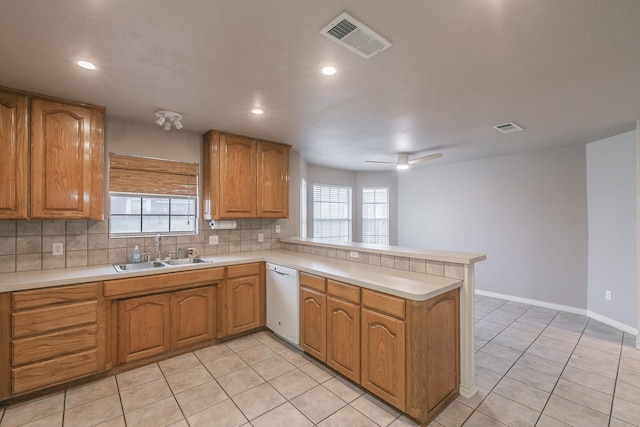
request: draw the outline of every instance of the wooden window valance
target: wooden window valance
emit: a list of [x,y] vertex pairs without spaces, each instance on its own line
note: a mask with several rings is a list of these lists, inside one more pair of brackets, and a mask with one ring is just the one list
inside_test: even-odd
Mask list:
[[175,161],[123,155],[109,153],[109,191],[142,194],[174,195],[185,196],[198,196],[198,164]]

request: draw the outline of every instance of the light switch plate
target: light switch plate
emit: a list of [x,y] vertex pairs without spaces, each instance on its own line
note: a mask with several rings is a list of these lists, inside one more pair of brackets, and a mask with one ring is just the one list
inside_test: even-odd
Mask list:
[[52,250],[52,255],[55,256],[60,256],[64,255],[64,243],[53,243]]
[[212,235],[210,236],[209,237],[209,245],[217,245],[218,243],[218,236],[216,235]]
[[277,224],[275,226],[275,233],[278,234],[280,233],[280,226],[281,225]]
[[258,242],[263,242],[264,240],[264,234],[262,233],[258,233]]
[[357,251],[350,251],[349,254],[350,257],[353,258],[358,258],[359,255]]

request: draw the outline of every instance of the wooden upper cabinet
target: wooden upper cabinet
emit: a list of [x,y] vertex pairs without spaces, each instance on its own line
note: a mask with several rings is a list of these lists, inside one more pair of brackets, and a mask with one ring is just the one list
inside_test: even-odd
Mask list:
[[0,184],[0,219],[27,219],[28,215],[27,207],[28,203],[27,193],[28,185],[28,97],[24,95],[11,93],[0,90]]
[[204,219],[276,218],[288,217],[289,161],[290,146],[266,141],[258,141],[252,138],[210,130],[203,135],[203,180],[202,209]]
[[258,164],[257,177],[257,216],[264,218],[285,218],[289,216],[289,158],[290,146],[263,141],[259,141],[257,145]]
[[220,134],[220,164],[219,168],[220,176],[220,216],[231,218],[251,218],[256,217],[256,164],[255,160],[256,154],[256,144],[252,139],[242,136],[227,134]]
[[31,136],[31,218],[80,218],[103,219],[103,175],[104,167],[103,148],[104,142],[103,135],[104,109],[100,108],[66,103],[45,99],[33,98],[31,108],[32,131]]

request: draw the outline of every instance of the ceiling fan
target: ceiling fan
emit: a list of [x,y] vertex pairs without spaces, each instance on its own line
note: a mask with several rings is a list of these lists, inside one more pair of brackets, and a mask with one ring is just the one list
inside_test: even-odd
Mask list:
[[397,169],[408,169],[410,165],[430,160],[439,158],[443,156],[443,154],[439,153],[424,156],[409,160],[409,153],[398,153],[396,162],[372,161],[367,160],[366,162],[372,163],[385,164],[392,164],[396,165]]

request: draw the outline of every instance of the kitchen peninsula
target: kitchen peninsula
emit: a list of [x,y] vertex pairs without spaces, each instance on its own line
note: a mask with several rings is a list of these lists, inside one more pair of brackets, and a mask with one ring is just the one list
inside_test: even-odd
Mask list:
[[[224,311],[243,310],[243,315],[251,316],[243,307],[251,304],[234,305],[226,296],[232,295],[224,287],[233,270],[245,270],[238,276],[260,277],[256,323],[249,323],[253,329],[264,327],[264,261],[273,262],[297,269],[306,275],[356,290],[358,299],[362,294],[362,311],[386,319],[379,313],[380,301],[390,301],[401,310],[391,313],[396,321],[406,325],[406,358],[394,364],[407,369],[406,384],[397,403],[364,384],[364,375],[362,385],[419,421],[426,422],[443,409],[459,393],[470,396],[474,392],[473,369],[473,329],[465,328],[465,322],[473,318],[473,264],[484,259],[483,255],[373,247],[365,245],[342,245],[308,239],[282,239],[280,250],[209,256],[212,262],[153,270],[117,273],[111,265],[4,274],[0,275],[0,306],[3,318],[0,329],[3,353],[0,357],[0,401],[85,377],[104,375],[137,359],[137,367],[144,361],[192,350],[195,345],[207,345],[243,330],[234,328]],[[113,329],[122,321],[123,304],[153,298],[153,306],[161,307],[156,318],[169,325],[179,312],[183,294],[215,312],[205,323],[213,328],[204,332],[198,343],[192,344],[188,336],[183,340],[169,339],[170,343],[152,358],[119,352],[114,347],[124,348]],[[427,346],[426,334],[437,329],[455,330],[461,325],[459,347],[456,335],[444,354],[461,354],[461,364],[450,363],[452,376],[459,379],[450,392],[435,394],[424,375],[430,369],[428,356],[416,343],[421,338]],[[74,354],[62,349],[58,355],[48,358],[24,358],[15,351],[37,344],[43,336],[73,344],[80,336],[85,344]],[[28,313],[39,311],[49,320],[57,308],[70,301],[81,325],[63,324],[53,332],[29,318]],[[456,318],[446,315],[449,325],[429,329],[429,303],[439,299],[450,301],[444,307],[454,307]],[[65,370],[67,366],[71,374],[52,383],[38,382],[48,369]],[[347,249],[359,251],[358,263],[347,260]],[[142,290],[126,287],[135,283],[146,283],[149,288]],[[36,292],[46,296],[49,290],[57,292],[49,299],[35,298]],[[181,333],[180,325],[170,325],[165,329]],[[427,409],[428,395],[438,397]],[[68,336],[75,325],[81,335]],[[67,365],[55,365],[55,360],[66,359]],[[162,298],[172,302],[164,306]],[[467,302],[472,310],[467,312]]]

